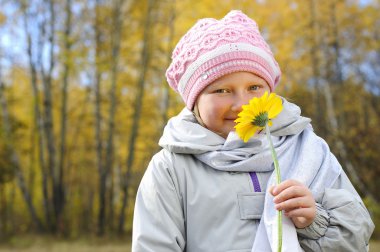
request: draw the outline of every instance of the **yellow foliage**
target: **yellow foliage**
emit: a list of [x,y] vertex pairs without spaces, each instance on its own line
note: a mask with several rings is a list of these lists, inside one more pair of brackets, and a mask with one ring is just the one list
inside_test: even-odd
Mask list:
[[[107,194],[113,196],[112,200],[108,197],[107,207],[113,206],[115,211],[112,223],[116,223],[121,206],[121,182],[126,169],[126,160],[130,152],[128,145],[130,138],[134,105],[138,91],[138,82],[141,77],[144,32],[148,32],[149,60],[145,76],[143,104],[135,150],[135,160],[132,169],[129,205],[127,211],[126,229],[130,231],[134,195],[140,179],[152,155],[160,149],[157,143],[162,133],[166,118],[176,115],[184,106],[180,96],[169,89],[169,107],[165,108],[167,85],[164,72],[170,63],[171,51],[180,38],[198,19],[206,17],[221,18],[231,9],[240,9],[256,20],[263,35],[270,45],[281,68],[283,74],[276,92],[301,106],[304,115],[312,117],[314,129],[329,140],[333,138],[329,129],[324,126],[326,121],[326,104],[323,91],[324,86],[330,84],[336,106],[333,110],[339,118],[342,132],[340,136],[346,145],[350,160],[372,192],[376,192],[375,178],[379,176],[379,148],[377,142],[380,136],[379,119],[380,104],[377,94],[370,91],[366,79],[369,75],[361,72],[364,65],[369,63],[368,57],[379,53],[379,6],[373,2],[363,7],[355,1],[314,1],[316,17],[312,17],[311,1],[297,0],[262,0],[254,1],[242,0],[200,1],[185,0],[181,1],[156,1],[151,15],[152,21],[148,30],[143,30],[147,15],[147,1],[135,1],[130,8],[122,7],[122,25],[116,90],[116,110],[114,130],[113,165],[107,185]],[[109,94],[112,81],[112,35],[114,31],[113,1],[100,1],[102,6],[87,5],[82,1],[72,1],[82,8],[80,13],[74,11],[72,32],[69,39],[73,43],[70,53],[64,50],[64,13],[58,12],[59,21],[56,26],[55,65],[52,77],[53,123],[56,151],[60,146],[63,67],[66,62],[70,67],[69,76],[67,127],[64,179],[67,199],[64,217],[70,232],[80,233],[79,228],[95,233],[99,206],[99,174],[97,168],[97,161],[95,125],[95,84],[96,70],[100,73],[101,138],[103,146],[103,156],[99,158],[104,162],[105,149],[107,142],[110,101]],[[8,87],[6,95],[12,120],[18,126],[12,133],[16,150],[20,157],[22,172],[25,177],[39,217],[43,218],[42,172],[39,157],[39,147],[35,122],[34,106],[36,101],[32,91],[30,71],[26,51],[21,51],[15,58],[2,72]],[[21,231],[32,227],[21,193],[16,191],[13,216],[19,218],[17,224],[24,223]],[[336,86],[336,45],[340,46],[339,65],[343,70],[343,86]],[[42,76],[38,68],[37,77],[40,99],[39,107],[43,113]],[[38,38],[48,39],[32,33],[34,57],[38,54]],[[7,183],[7,193],[17,188],[16,183]],[[95,47],[95,29],[100,33],[100,43]],[[0,13],[0,25],[7,24],[5,13]],[[32,32],[38,30],[37,22],[30,22]],[[13,48],[1,48],[12,56]],[[370,67],[379,68],[378,62],[371,61]],[[60,8],[66,1],[55,1]],[[98,17],[97,27],[94,19],[96,13]],[[337,18],[335,28],[332,17]],[[16,28],[23,32],[23,26]],[[26,39],[21,36],[12,39]],[[174,24],[170,23],[174,15]],[[21,12],[17,18],[22,19]]]
[[6,17],[1,11],[0,13],[0,25],[1,25],[6,21]]

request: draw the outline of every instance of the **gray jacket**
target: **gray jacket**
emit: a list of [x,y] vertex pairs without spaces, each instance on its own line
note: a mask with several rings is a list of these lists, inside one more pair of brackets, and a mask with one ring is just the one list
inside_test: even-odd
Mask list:
[[[253,175],[248,171],[232,171],[216,169],[206,162],[203,154],[211,152],[205,146],[216,149],[217,136],[202,138],[192,126],[188,136],[182,132],[178,135],[171,133],[177,127],[183,127],[177,118],[168,125],[160,144],[165,148],[153,157],[143,177],[137,195],[134,214],[132,251],[136,252],[143,251],[186,251],[191,252],[214,251],[251,251],[252,247],[264,208],[265,193],[268,181],[272,173],[272,169],[263,169]],[[306,251],[366,251],[369,239],[373,231],[374,227],[369,215],[359,196],[343,171],[331,186],[315,194],[317,205],[317,216],[314,222],[308,227],[304,229],[297,229],[298,237],[302,248]],[[296,125],[304,131],[306,123],[301,123],[302,119],[298,118]],[[192,117],[188,112],[181,120]],[[288,132],[290,127],[285,127]]]

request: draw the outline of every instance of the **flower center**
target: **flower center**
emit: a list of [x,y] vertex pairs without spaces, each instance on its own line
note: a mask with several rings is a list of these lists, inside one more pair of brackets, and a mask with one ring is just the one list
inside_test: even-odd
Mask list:
[[268,112],[264,111],[266,112],[262,112],[255,117],[252,122],[253,125],[261,127],[265,127],[265,126],[269,119],[268,118]]

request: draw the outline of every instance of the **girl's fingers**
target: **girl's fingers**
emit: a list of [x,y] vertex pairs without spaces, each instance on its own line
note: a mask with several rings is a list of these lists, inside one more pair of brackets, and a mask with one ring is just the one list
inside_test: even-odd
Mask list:
[[302,197],[308,195],[309,193],[307,189],[303,186],[292,186],[285,189],[280,193],[273,199],[274,203],[279,203],[288,200],[292,198]]
[[302,208],[307,208],[312,207],[315,203],[311,201],[309,197],[297,197],[295,198],[291,198],[287,200],[277,204],[275,206],[277,210],[282,210],[289,211],[293,209]]
[[269,192],[274,196],[273,202],[274,201],[277,210],[283,210],[286,216],[290,217],[297,228],[303,228],[309,225],[314,221],[316,214],[316,210],[315,201],[313,196],[310,190],[304,185],[302,183],[295,180],[286,180],[276,186],[269,188]]
[[302,183],[295,180],[286,180],[275,186],[273,187],[271,193],[275,196],[282,192],[284,190],[290,187],[295,186],[303,186],[303,184]]

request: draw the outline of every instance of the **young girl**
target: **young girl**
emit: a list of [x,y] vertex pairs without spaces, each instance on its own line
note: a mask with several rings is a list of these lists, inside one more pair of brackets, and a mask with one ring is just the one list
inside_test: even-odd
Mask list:
[[259,32],[257,24],[240,11],[231,11],[222,20],[201,19],[181,38],[172,55],[173,60],[166,73],[170,86],[182,96],[186,106],[179,115],[169,120],[159,144],[163,149],[153,157],[141,182],[137,195],[134,214],[132,252],[153,251],[157,252],[176,251],[198,252],[207,251],[270,251],[276,249],[275,210],[283,210],[283,251],[368,251],[368,243],[374,227],[367,210],[354,188],[326,143],[313,132],[309,119],[301,116],[299,107],[283,99],[283,110],[273,121],[272,136],[278,156],[283,182],[275,187],[273,175],[274,167],[265,133],[258,133],[246,143],[239,139],[234,131],[235,121],[244,104],[248,103],[251,98],[262,96],[265,91],[272,92],[279,82],[281,74],[279,67],[269,47]]

